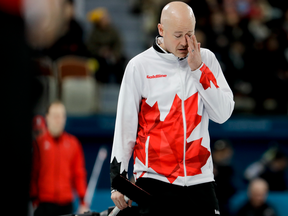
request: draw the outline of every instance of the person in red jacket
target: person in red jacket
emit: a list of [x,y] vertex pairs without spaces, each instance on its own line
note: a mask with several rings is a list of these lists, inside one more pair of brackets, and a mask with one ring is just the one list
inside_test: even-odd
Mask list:
[[80,202],[80,206],[77,212],[82,213],[89,208],[85,205],[84,198],[87,186],[85,165],[83,152],[81,144],[76,137],[64,131],[66,120],[66,114],[64,105],[60,102],[56,101],[49,106],[46,116],[47,126],[47,131],[36,139],[33,145],[33,160],[31,181],[30,192],[30,196],[33,201],[33,206],[37,208],[34,213],[35,216],[52,216],[70,214],[73,212],[73,193],[74,189],[77,191]]

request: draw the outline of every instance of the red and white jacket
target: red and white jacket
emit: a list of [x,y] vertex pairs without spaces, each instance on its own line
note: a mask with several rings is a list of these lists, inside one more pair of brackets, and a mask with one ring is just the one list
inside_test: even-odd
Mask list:
[[218,123],[223,123],[230,117],[234,107],[233,94],[226,81],[220,66],[215,56],[210,50],[201,48],[201,55],[203,63],[199,69],[191,71],[186,58],[180,59],[172,54],[164,52],[155,42],[152,47],[133,58],[128,64],[123,78],[119,94],[114,138],[111,159],[111,181],[118,174],[126,175],[130,158],[133,152],[134,160],[134,176],[136,180],[142,177],[151,178],[176,185],[187,186],[214,181],[212,157],[210,151],[210,141],[208,129],[209,119]]

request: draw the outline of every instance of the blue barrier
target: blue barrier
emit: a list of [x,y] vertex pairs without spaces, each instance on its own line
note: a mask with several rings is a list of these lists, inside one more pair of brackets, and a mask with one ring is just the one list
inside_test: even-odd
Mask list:
[[[237,115],[232,117],[223,124],[218,124],[210,120],[209,129],[211,137],[216,138],[221,138],[225,137],[230,138],[261,138],[284,139],[288,139],[288,116],[272,116],[268,117],[250,116],[241,116]],[[101,115],[100,114],[96,115],[83,117],[68,116],[67,121],[66,127],[66,131],[71,133],[77,136],[94,137],[113,137],[114,132],[115,120],[115,115]]]
[[288,139],[288,116],[272,116],[268,117],[250,116],[232,116],[228,121],[223,124],[218,124],[210,121],[210,127],[209,129],[211,137],[218,138],[226,137],[233,138],[248,138],[252,139],[255,138],[284,139]]

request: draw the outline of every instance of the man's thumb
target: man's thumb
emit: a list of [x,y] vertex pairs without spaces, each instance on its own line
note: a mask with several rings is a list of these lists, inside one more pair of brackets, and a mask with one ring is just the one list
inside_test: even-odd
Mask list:
[[130,200],[128,202],[128,206],[131,207],[132,207],[132,202],[134,201]]

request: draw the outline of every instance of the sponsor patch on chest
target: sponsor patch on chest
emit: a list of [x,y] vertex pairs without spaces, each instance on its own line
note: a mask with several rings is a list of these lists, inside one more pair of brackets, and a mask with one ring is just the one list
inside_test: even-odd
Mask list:
[[158,74],[156,75],[150,75],[152,76],[147,75],[147,79],[161,78],[166,77],[168,76],[164,74]]

